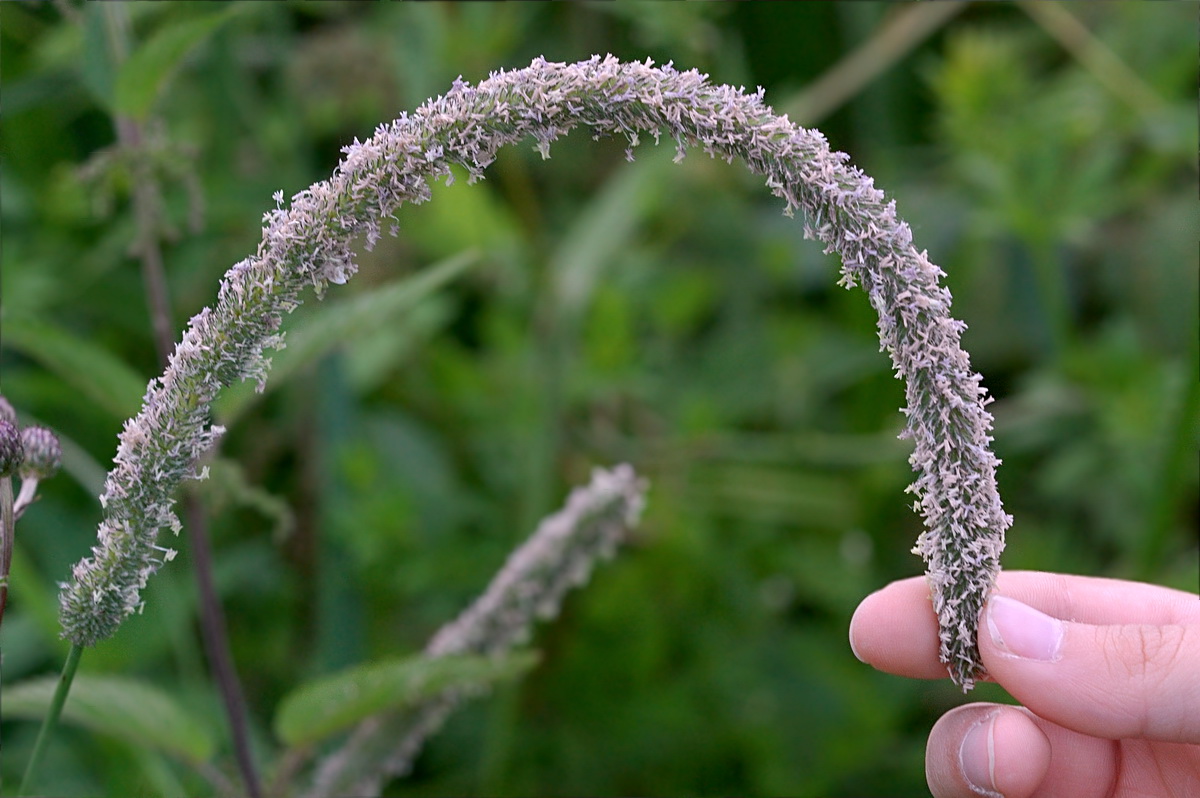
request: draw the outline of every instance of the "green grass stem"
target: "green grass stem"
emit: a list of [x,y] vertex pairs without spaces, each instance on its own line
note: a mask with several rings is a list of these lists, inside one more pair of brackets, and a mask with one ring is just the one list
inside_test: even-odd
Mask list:
[[79,661],[84,648],[77,644],[73,644],[68,654],[56,689],[36,741],[18,791],[18,795],[26,795],[34,773],[47,745],[51,734],[60,716],[76,672]]

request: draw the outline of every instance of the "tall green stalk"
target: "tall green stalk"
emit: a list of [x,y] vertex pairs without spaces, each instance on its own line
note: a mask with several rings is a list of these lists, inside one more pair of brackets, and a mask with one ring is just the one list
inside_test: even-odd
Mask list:
[[74,678],[83,650],[83,645],[73,644],[69,652],[45,718],[38,735],[19,788],[18,795],[26,795],[34,774],[47,746],[50,737],[57,724]]

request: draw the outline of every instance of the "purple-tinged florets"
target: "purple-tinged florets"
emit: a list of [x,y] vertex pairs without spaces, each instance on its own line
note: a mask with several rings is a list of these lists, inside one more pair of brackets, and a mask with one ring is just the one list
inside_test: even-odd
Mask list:
[[39,426],[32,426],[21,430],[21,440],[25,455],[24,460],[20,468],[20,474],[23,479],[45,480],[56,474],[61,465],[62,450],[58,437],[51,429]]
[[302,191],[264,216],[264,236],[255,255],[234,266],[225,276],[216,305],[195,317],[162,378],[150,384],[142,411],[126,428],[102,498],[106,511],[98,545],[61,596],[64,627],[72,641],[88,645],[112,633],[121,619],[138,605],[138,591],[156,565],[154,542],[160,527],[177,524],[170,510],[174,490],[219,431],[207,424],[208,405],[222,387],[248,377],[263,383],[269,363],[263,351],[283,345],[278,326],[309,284],[320,294],[329,283],[342,283],[355,273],[350,244],[359,234],[372,243],[403,204],[429,200],[431,179],[449,179],[452,164],[464,167],[473,183],[505,145],[531,140],[544,156],[555,139],[581,126],[600,136],[629,137],[640,131],[675,141],[679,161],[690,146],[727,161],[740,157],[784,203],[786,215],[802,210],[806,235],[820,240],[842,259],[842,286],[861,285],[878,314],[880,341],[906,385],[908,436],[916,443],[911,463],[919,475],[913,486],[926,527],[915,549],[925,558],[941,636],[941,656],[955,681],[966,688],[982,670],[975,639],[979,610],[994,585],[1009,518],[1002,509],[995,483],[996,458],[991,454],[986,396],[959,343],[963,325],[949,316],[950,294],[937,283],[943,272],[913,246],[911,231],[879,189],[816,131],[800,128],[764,104],[763,93],[711,84],[703,73],[597,57],[571,65],[536,59],[525,69],[496,72],[475,87],[458,79],[448,92],[378,128],[372,138],[351,144],[331,178]]
[[20,434],[16,426],[8,420],[0,419],[0,478],[8,478],[16,474],[24,458],[24,452]]

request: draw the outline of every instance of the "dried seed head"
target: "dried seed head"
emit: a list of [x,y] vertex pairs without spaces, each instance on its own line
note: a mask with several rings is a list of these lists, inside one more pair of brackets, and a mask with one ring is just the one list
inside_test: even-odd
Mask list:
[[24,461],[20,468],[20,474],[23,479],[35,479],[42,480],[51,478],[60,469],[62,452],[60,443],[56,434],[46,427],[32,426],[21,430],[21,440],[25,454]]

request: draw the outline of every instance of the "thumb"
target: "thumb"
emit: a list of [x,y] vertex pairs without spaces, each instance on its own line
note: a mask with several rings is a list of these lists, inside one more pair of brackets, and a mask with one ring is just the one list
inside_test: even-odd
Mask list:
[[1150,625],[1092,625],[1059,620],[1005,596],[994,596],[988,601],[980,631],[980,652],[990,675],[1035,714],[1075,731],[1106,739],[1138,738],[1181,743],[1200,743],[1200,634],[1200,627],[1178,624]]

